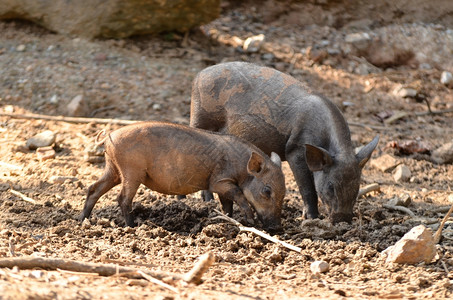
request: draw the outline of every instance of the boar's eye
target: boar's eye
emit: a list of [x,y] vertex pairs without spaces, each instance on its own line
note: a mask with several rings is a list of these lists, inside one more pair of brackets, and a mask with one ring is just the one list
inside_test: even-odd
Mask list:
[[266,185],[266,186],[263,187],[262,191],[262,195],[268,198],[270,198],[271,194],[271,187]]

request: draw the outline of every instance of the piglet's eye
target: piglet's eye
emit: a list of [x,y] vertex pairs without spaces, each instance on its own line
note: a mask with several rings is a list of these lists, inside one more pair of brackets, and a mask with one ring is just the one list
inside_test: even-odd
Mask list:
[[270,187],[266,185],[267,186],[264,186],[262,190],[262,194],[267,197],[270,197],[271,195],[271,187]]

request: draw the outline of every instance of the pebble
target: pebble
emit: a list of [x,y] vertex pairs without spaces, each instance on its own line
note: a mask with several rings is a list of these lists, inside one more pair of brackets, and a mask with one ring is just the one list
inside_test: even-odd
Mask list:
[[53,95],[49,101],[51,104],[57,104],[59,100],[57,95]]
[[45,147],[50,146],[54,143],[56,138],[56,134],[53,132],[49,130],[42,132],[28,139],[26,143],[26,147],[31,150],[34,150],[40,147]]
[[82,223],[82,224],[81,228],[84,229],[89,229],[91,227],[91,223],[90,223],[89,219],[84,219]]
[[365,49],[370,45],[371,39],[370,35],[368,33],[364,32],[359,32],[361,33],[352,33],[345,36],[345,42],[351,44],[355,47],[360,50],[364,50]]
[[311,272],[315,274],[323,273],[328,271],[330,266],[329,265],[326,261],[316,261],[312,263],[311,262],[310,268]]
[[390,171],[396,167],[399,163],[397,159],[392,156],[388,154],[384,154],[384,155],[370,161],[370,165],[375,168],[383,172],[387,172]]
[[396,183],[397,182],[407,182],[410,180],[411,176],[412,175],[410,170],[406,165],[402,164],[396,167],[393,173],[393,177]]
[[26,50],[26,46],[23,44],[21,44],[17,46],[16,51],[20,52],[24,52]]
[[79,180],[78,178],[69,176],[52,176],[49,178],[49,182],[53,184],[62,184],[67,181],[74,182]]
[[382,254],[387,255],[386,262],[405,264],[416,264],[421,262],[430,263],[436,254],[436,247],[431,229],[427,228],[423,225],[420,225],[413,228],[400,239],[396,244],[385,249]]
[[261,47],[264,42],[265,38],[264,34],[258,34],[260,35],[253,36],[248,38],[244,41],[243,48],[244,51],[250,53],[254,53],[259,51]]
[[44,272],[41,270],[34,270],[30,272],[30,277],[32,278],[39,279],[43,277],[44,276]]
[[453,163],[453,141],[450,142],[445,144],[433,151],[431,156],[434,161],[439,164],[446,164]]
[[413,89],[414,88],[402,87],[397,87],[393,92],[394,95],[399,97],[402,98],[414,98],[417,94],[417,90]]
[[83,95],[77,95],[71,100],[67,106],[67,114],[68,116],[77,117],[87,116],[88,114],[87,104]]
[[39,147],[36,149],[36,153],[39,160],[39,161],[43,161],[55,158],[56,154],[56,153],[52,146],[48,146],[46,147]]
[[451,84],[453,84],[453,77],[452,73],[451,73],[447,71],[443,71],[441,74],[440,82],[445,85],[448,86]]
[[158,103],[155,103],[152,105],[152,109],[156,111],[161,111],[162,109],[162,105]]
[[388,204],[394,206],[401,206],[408,207],[412,202],[411,196],[409,194],[405,193],[404,193],[398,197],[395,197],[393,198],[388,201]]

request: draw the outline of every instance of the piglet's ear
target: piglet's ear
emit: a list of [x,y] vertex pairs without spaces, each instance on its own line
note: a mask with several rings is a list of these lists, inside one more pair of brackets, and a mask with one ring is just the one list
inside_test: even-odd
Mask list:
[[281,168],[281,159],[279,155],[274,152],[272,152],[270,157],[271,161],[277,165],[277,166]]
[[305,156],[306,162],[311,172],[320,171],[322,170],[326,167],[330,167],[333,163],[333,161],[331,156],[328,152],[328,151],[320,147],[314,146],[309,144],[305,144]]
[[260,173],[264,167],[265,160],[264,159],[261,155],[255,152],[252,152],[247,165],[247,170],[249,174],[254,175]]

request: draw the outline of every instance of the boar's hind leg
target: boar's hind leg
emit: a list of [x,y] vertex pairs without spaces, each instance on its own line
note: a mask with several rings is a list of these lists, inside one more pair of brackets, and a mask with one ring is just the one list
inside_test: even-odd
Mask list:
[[120,183],[119,177],[116,171],[112,165],[107,160],[106,168],[104,173],[102,177],[88,188],[87,196],[83,211],[79,219],[82,221],[90,216],[93,208],[99,198],[112,188]]

